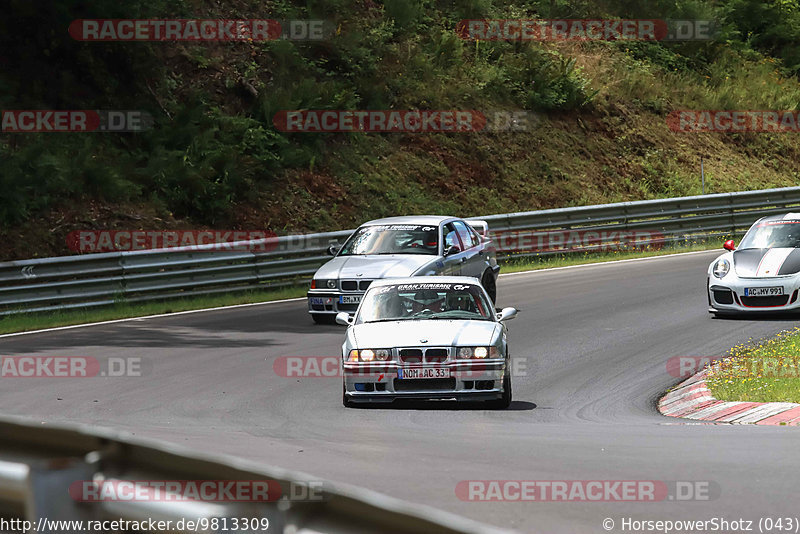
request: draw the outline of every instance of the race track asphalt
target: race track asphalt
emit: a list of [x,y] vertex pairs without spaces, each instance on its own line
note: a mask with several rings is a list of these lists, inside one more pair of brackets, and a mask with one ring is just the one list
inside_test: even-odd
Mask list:
[[[518,362],[512,407],[506,412],[442,403],[361,409],[342,408],[340,378],[285,378],[274,373],[273,362],[281,356],[337,356],[344,328],[313,325],[301,300],[0,338],[0,355],[89,356],[97,358],[142,358],[144,374],[139,377],[51,378],[2,378],[0,412],[53,423],[76,422],[107,426],[201,450],[225,453],[353,484],[485,522],[526,532],[605,532],[600,522],[611,517],[620,533],[622,520],[747,519],[796,515],[800,501],[796,488],[800,467],[800,428],[696,424],[659,415],[655,407],[660,394],[680,380],[667,372],[667,360],[677,356],[719,356],[735,344],[796,326],[796,318],[713,319],[706,311],[705,269],[717,251],[503,276],[499,281],[498,305],[519,307],[521,314],[508,324],[512,354]],[[712,500],[644,502],[465,502],[454,493],[460,480],[641,480],[710,482]]]

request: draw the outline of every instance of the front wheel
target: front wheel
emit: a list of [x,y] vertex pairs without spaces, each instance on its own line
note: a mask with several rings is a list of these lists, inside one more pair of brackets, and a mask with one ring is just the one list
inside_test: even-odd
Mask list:
[[497,292],[496,287],[496,281],[491,271],[487,270],[484,274],[482,278],[481,282],[484,288],[485,288],[491,299],[493,305],[496,301]]
[[502,398],[486,402],[491,409],[506,409],[509,407],[512,400],[512,395],[511,376],[507,371],[503,380],[503,391]]

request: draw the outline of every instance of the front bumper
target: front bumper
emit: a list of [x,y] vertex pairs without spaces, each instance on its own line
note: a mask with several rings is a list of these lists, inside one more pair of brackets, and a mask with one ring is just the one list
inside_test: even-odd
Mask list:
[[[716,313],[750,313],[755,312],[770,313],[800,309],[800,282],[796,276],[763,278],[740,278],[731,274],[722,279],[718,279],[712,276],[709,279],[707,288],[709,307],[709,312]],[[745,288],[755,288],[778,287],[783,287],[783,295],[779,295],[755,297],[745,295]]]
[[363,296],[365,292],[353,291],[342,292],[337,290],[309,290],[307,294],[307,304],[309,313],[322,314],[336,314],[340,312],[355,313],[358,307],[358,303],[346,303],[342,302],[342,297],[349,298],[358,297],[359,301]]
[[[379,362],[365,363],[343,362],[343,378],[345,393],[352,402],[391,402],[398,399],[452,399],[468,401],[492,400],[501,398],[503,393],[503,379],[508,371],[505,359],[493,359],[484,361],[464,360],[452,361],[436,364],[403,364],[396,362]],[[412,379],[399,378],[398,369],[419,368],[449,368],[450,378]]]

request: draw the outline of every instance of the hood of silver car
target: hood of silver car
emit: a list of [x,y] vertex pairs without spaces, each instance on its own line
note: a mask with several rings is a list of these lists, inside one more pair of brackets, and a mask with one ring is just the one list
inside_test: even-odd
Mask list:
[[436,260],[439,256],[403,254],[405,255],[377,255],[355,256],[341,256],[334,258],[318,269],[314,278],[319,279],[340,279],[344,278],[361,279],[393,278],[411,276],[428,263]]
[[358,348],[430,347],[455,346],[482,346],[491,345],[501,331],[501,325],[493,321],[457,320],[404,320],[398,321],[360,324],[353,327],[352,334]]
[[763,249],[745,249],[733,251],[733,263],[736,274],[741,277],[752,278],[767,278],[795,274],[800,272],[800,249],[792,248],[767,248]]

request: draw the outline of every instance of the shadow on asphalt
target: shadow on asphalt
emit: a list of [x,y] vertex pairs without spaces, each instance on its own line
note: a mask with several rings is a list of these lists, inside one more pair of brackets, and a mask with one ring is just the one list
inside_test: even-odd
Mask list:
[[391,403],[381,404],[371,404],[367,403],[361,404],[356,404],[352,407],[356,409],[385,410],[413,410],[472,411],[478,410],[487,411],[528,411],[536,409],[537,404],[525,401],[512,401],[509,407],[505,409],[495,409],[489,408],[484,402],[458,402],[450,400],[434,401],[398,400]]
[[770,321],[793,322],[800,321],[800,315],[796,312],[792,313],[788,312],[781,313],[757,312],[759,313],[748,314],[744,313],[738,314],[714,314],[713,319],[716,320],[749,321]]

